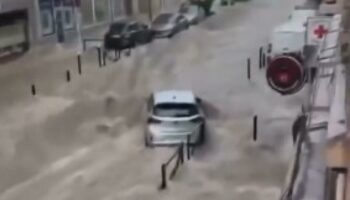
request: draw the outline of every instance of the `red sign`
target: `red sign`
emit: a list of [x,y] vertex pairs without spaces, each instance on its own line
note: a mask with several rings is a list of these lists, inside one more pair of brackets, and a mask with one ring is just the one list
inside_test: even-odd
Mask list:
[[267,69],[266,74],[267,82],[271,88],[279,93],[284,95],[288,94],[292,94],[300,90],[304,83],[305,78],[305,74],[304,69],[300,62],[295,58],[291,56],[278,56],[272,60]]
[[328,33],[328,31],[323,25],[319,25],[314,31],[314,33],[319,39],[324,38],[322,37]]

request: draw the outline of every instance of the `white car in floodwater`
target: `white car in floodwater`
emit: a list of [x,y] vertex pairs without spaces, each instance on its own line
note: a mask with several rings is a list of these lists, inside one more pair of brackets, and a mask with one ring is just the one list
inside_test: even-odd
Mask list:
[[159,146],[176,145],[189,142],[190,145],[200,145],[204,143],[205,137],[205,118],[200,98],[196,97],[191,91],[176,90],[164,91],[153,93],[149,98],[147,104],[147,110],[148,116],[145,133],[145,146]]

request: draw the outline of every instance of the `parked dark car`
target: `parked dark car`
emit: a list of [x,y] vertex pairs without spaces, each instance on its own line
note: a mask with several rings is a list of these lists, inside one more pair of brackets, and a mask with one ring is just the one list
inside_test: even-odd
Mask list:
[[104,43],[105,49],[110,50],[121,50],[131,48],[137,46],[135,45],[145,44],[151,42],[153,39],[153,33],[148,26],[142,23],[134,21],[128,20],[122,20],[124,21],[119,21],[111,24],[109,29],[104,38]]
[[158,15],[152,23],[151,28],[152,29],[154,33],[154,37],[167,37],[169,38],[173,36],[177,33],[183,30],[188,29],[190,25],[187,19],[182,15],[175,13],[163,13],[159,15]]

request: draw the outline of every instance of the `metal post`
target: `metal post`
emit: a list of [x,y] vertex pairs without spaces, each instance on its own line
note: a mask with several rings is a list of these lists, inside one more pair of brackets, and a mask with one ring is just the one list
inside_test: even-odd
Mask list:
[[263,60],[262,58],[263,54],[262,56],[263,52],[263,47],[260,47],[259,52],[259,69],[261,69],[263,64],[262,62]]
[[71,79],[70,72],[68,69],[66,72],[66,78],[67,82],[70,82]]
[[161,177],[162,181],[161,179],[161,184],[159,188],[161,190],[163,190],[167,188],[166,172],[166,166],[167,165],[163,164],[161,166]]
[[179,156],[180,162],[182,165],[184,162],[184,146],[183,142],[180,146],[179,152]]
[[251,68],[250,70],[251,65],[250,58],[248,58],[247,61],[247,77],[249,81],[251,78]]
[[255,115],[253,119],[253,140],[256,141],[257,139],[257,115]]
[[262,67],[264,68],[266,65],[266,54],[264,53],[262,53]]
[[79,53],[77,57],[78,68],[78,72],[81,76],[82,73],[81,64],[81,56]]
[[102,61],[101,48],[97,48],[98,60],[99,67],[102,67]]
[[102,52],[102,60],[103,64],[102,62],[103,66],[106,66],[106,53],[104,49]]
[[37,95],[36,94],[36,88],[34,84],[32,84],[31,87],[31,91],[33,96]]
[[187,135],[187,149],[186,147],[187,153],[187,159],[190,160],[190,135]]

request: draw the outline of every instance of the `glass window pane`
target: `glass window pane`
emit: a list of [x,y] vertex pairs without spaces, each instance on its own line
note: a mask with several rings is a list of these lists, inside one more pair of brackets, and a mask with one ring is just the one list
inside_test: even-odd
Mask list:
[[84,25],[89,25],[93,23],[93,15],[92,0],[82,0],[81,2],[81,6],[82,20]]
[[117,18],[125,15],[124,11],[123,6],[124,5],[122,0],[115,0],[113,1],[114,13],[114,17]]
[[40,12],[40,18],[41,24],[40,22],[42,34],[45,35],[52,34],[54,33],[53,18],[53,1],[44,0],[40,0],[38,1]]
[[95,8],[96,20],[99,22],[108,20],[108,0],[95,0]]
[[139,0],[138,3],[139,8],[139,12],[145,14],[149,13],[149,9],[151,1],[147,0]]

